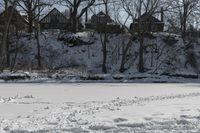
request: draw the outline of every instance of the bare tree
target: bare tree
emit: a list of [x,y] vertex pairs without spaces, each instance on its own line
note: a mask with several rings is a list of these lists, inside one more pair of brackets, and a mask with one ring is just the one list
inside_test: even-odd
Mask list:
[[[109,37],[107,29],[106,30],[107,23],[105,23],[102,28],[103,28],[103,32],[100,33],[100,37],[102,46],[103,57],[102,68],[102,72],[107,73],[107,66],[106,68],[107,60],[107,49],[108,37]],[[109,5],[110,0],[101,0],[103,7],[104,5],[105,11],[105,15],[108,16],[109,14],[108,7],[108,3]],[[99,4],[100,6],[102,5],[100,4]]]
[[121,5],[123,10],[126,14],[127,18],[126,19],[121,21],[119,19],[119,22],[128,32],[131,36],[130,35],[130,39],[128,42],[124,47],[125,47],[122,52],[122,59],[121,63],[120,72],[122,72],[125,70],[124,66],[126,58],[127,53],[133,42],[132,43],[133,38],[137,36],[137,37],[139,41],[139,59],[138,68],[139,72],[144,72],[144,38],[146,33],[149,32],[148,29],[148,25],[145,25],[145,23],[140,21],[140,19],[138,19],[138,24],[137,29],[132,28],[130,29],[127,25],[128,20],[130,20],[134,23],[137,17],[140,18],[140,15],[141,17],[142,13],[146,13],[150,15],[153,15],[157,13],[160,13],[161,11],[160,9],[162,5],[163,4],[161,0],[134,0],[136,1],[130,0],[121,0]]
[[37,15],[38,13],[36,20],[37,21],[36,24],[35,36],[37,41],[37,53],[38,65],[38,69],[41,69],[42,65],[41,64],[41,55],[40,48],[41,50],[40,46],[40,42],[39,29],[39,22],[41,11],[44,9],[40,6],[41,4],[41,0],[38,0],[36,1],[37,5]]
[[82,16],[86,13],[87,13],[88,8],[90,8],[95,2],[95,0],[60,0],[60,4],[61,4],[68,7],[70,10],[70,17],[72,26],[72,30],[75,34],[77,32],[78,28],[79,22]]
[[38,6],[38,1],[36,0],[18,0],[17,2],[17,6],[21,8],[22,10],[23,11],[24,11],[27,16],[28,20],[28,32],[31,33],[33,32],[34,23],[37,18],[39,15],[40,14],[36,12],[38,11],[36,11],[38,7],[41,7],[47,5],[51,5],[50,3],[52,2],[45,0],[41,0]]
[[182,38],[185,40],[187,29],[190,24],[189,23],[190,20],[196,18],[194,17],[197,10],[199,10],[200,6],[200,1],[198,0],[174,0],[173,4],[171,4],[171,11],[175,13],[174,14],[178,16],[180,18],[178,18],[180,26],[180,30],[182,35]]
[[35,31],[35,36],[37,47],[37,55],[38,65],[38,69],[41,69],[42,65],[41,64],[41,59],[40,44],[39,23],[40,18],[41,14],[41,13],[47,6],[51,6],[52,3],[48,3],[50,2],[47,0],[22,0],[17,2],[18,6],[22,8],[25,13],[27,14],[28,18],[28,32],[31,33],[34,31]]
[[107,67],[107,56],[108,50],[107,46],[109,41],[109,32],[107,28],[108,25],[107,24],[111,21],[109,15],[110,15],[109,12],[110,14],[109,7],[110,9],[110,4],[112,4],[116,2],[116,0],[97,0],[95,4],[93,4],[94,10],[97,8],[95,7],[102,8],[100,9],[104,10],[105,19],[103,23],[99,22],[97,23],[101,23],[98,28],[99,29],[101,29],[99,33],[100,39],[102,46],[103,59],[102,64],[102,71],[103,73],[107,73],[108,72]]
[[16,35],[15,42],[14,57],[11,62],[10,69],[11,73],[14,69],[16,64],[18,54],[21,48],[20,43],[21,42],[19,42],[22,36],[23,32],[20,32],[18,28],[16,28],[16,34],[15,32]]
[[[16,0],[4,0],[5,10],[4,18],[4,22],[3,37],[2,42],[0,46],[0,58],[1,72],[4,68],[4,65],[6,61],[7,58],[7,64],[9,60],[9,42],[8,44],[9,36],[9,28],[11,24],[12,16],[13,18],[14,9],[16,4]],[[11,10],[9,13],[8,9],[8,5],[11,9]]]

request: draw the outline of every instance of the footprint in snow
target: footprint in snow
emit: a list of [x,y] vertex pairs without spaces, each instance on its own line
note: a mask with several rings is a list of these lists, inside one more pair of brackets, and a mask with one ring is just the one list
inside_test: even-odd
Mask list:
[[28,96],[24,96],[23,98],[30,99],[34,99],[35,97],[31,95],[26,95]]
[[145,126],[143,123],[126,123],[122,124],[117,124],[118,127],[122,127],[133,128],[141,128]]
[[152,116],[162,116],[166,114],[163,113],[154,113],[156,114],[152,114]]
[[123,118],[117,118],[113,120],[116,124],[117,123],[128,121],[127,119]]
[[190,109],[183,109],[180,111],[184,112],[188,112],[192,110]]
[[147,117],[143,118],[147,121],[151,121],[153,119],[149,117]]
[[49,110],[51,108],[47,106],[48,107],[43,108],[46,110]]

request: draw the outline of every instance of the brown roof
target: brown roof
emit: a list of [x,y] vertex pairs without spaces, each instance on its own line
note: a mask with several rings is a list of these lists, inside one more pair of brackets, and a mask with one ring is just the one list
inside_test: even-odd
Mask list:
[[[23,16],[14,8],[14,10],[12,6],[11,6],[9,7],[8,8],[8,12],[11,13],[13,9],[13,14],[23,21],[23,22],[27,24],[28,22],[23,18],[25,17],[21,17]],[[5,12],[5,11],[4,9],[4,11],[0,13],[0,17],[5,17],[3,16]]]
[[42,21],[46,18],[54,11],[55,11],[62,16],[65,20],[66,21],[68,21],[67,17],[63,14],[56,8],[53,8],[49,13],[40,20],[40,23],[42,23]]

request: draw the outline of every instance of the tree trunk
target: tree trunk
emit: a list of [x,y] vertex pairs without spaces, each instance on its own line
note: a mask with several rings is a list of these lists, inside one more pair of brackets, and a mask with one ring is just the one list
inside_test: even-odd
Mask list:
[[187,26],[187,18],[188,10],[190,3],[184,3],[183,9],[184,7],[183,11],[182,22],[182,37],[185,43],[186,34]]
[[12,61],[11,65],[12,63],[10,71],[12,72],[15,67],[16,62],[18,53],[19,51],[19,38],[18,27],[16,30],[16,36],[17,38],[15,50],[15,54],[13,62]]
[[[141,31],[140,27],[141,29],[141,24],[140,20],[138,26],[139,28],[138,34],[139,36],[139,41],[140,45],[139,52],[139,67],[138,65],[139,69],[139,72],[144,72],[144,62],[143,57],[144,51],[143,53],[144,49],[144,45],[143,47],[144,39],[144,32],[147,32],[145,31],[146,29],[143,31]],[[139,14],[139,17],[141,17],[142,9],[142,0],[140,0],[139,11],[138,10]],[[145,26],[146,28],[146,25]]]
[[107,51],[106,46],[103,51],[103,59],[102,72],[107,73],[107,69],[106,65],[107,59],[107,53],[106,49]]
[[[106,68],[107,60],[107,46],[108,36],[106,26],[108,24],[106,24],[102,27],[104,27],[104,34],[103,32],[104,36],[104,40],[102,41],[103,51],[103,61],[102,68],[102,72],[107,73],[107,66]],[[108,1],[106,0],[104,1],[103,1],[105,8],[106,17],[108,14]]]
[[73,33],[77,33],[77,29],[79,29],[77,27],[78,23],[77,25],[78,21],[77,15],[78,11],[78,6],[79,6],[76,0],[74,0],[73,8],[71,12],[71,16],[70,20],[71,18],[72,27],[72,31]]
[[30,0],[28,3],[28,33],[32,33],[33,31],[33,18],[34,14],[33,16],[34,12],[32,8],[32,3]]
[[[6,42],[6,64],[8,68],[10,65],[10,46],[8,38],[9,38],[9,34],[8,34],[7,33]],[[9,33],[9,30],[8,32]]]
[[124,46],[124,44],[121,45],[123,45],[122,48],[122,56],[121,63],[120,67],[119,72],[123,73],[125,70],[125,66],[124,68],[125,64],[126,56],[126,52]]
[[13,4],[13,8],[11,12],[9,14],[8,11],[7,3],[5,8],[6,14],[5,21],[4,26],[5,24],[4,28],[5,26],[3,33],[3,37],[2,44],[0,46],[0,62],[1,66],[0,67],[1,67],[1,71],[3,71],[4,67],[5,61],[7,62],[6,56],[7,58],[9,57],[8,53],[9,55],[8,51],[9,53],[8,49],[9,45],[8,42],[9,38],[8,40],[9,34],[9,29],[12,18],[13,16],[14,6]]
[[144,72],[144,61],[143,57],[144,51],[144,45],[143,47],[144,43],[144,37],[143,32],[140,36],[140,42],[139,55],[139,72]]
[[77,20],[75,16],[73,16],[72,20],[73,18],[72,23],[72,31],[73,33],[77,33]]
[[32,33],[33,31],[33,21],[31,16],[32,16],[30,12],[28,19],[28,33]]
[[8,10],[7,12],[8,8],[8,1],[5,0],[4,3],[5,1],[5,13],[6,11],[5,15],[6,13],[5,18],[4,16],[5,22],[4,23],[5,27],[3,31],[3,36],[2,43],[0,45],[0,66],[1,64],[0,68],[1,66],[1,71],[2,71],[4,67],[3,64],[4,66],[4,61],[6,50],[6,43],[8,35],[7,37],[8,32],[7,34],[8,30],[7,26],[8,18]]
[[121,65],[119,70],[122,74],[125,70],[125,69],[124,65],[125,67],[127,53],[132,43],[132,39],[130,38],[129,42],[127,44],[125,49],[125,45],[123,43],[123,51],[122,56]]
[[120,69],[119,71],[122,73],[125,72],[125,66],[124,68],[125,64],[125,61],[126,59],[124,55],[123,54],[122,59]]
[[41,57],[40,46],[39,35],[38,28],[36,32],[37,48],[37,53],[38,65],[38,69],[41,69]]
[[183,26],[182,37],[185,41],[186,35],[186,18],[184,16],[183,21]]
[[[36,26],[36,35],[37,45],[37,49],[38,63],[38,69],[41,69],[42,65],[41,67],[41,56],[40,46],[40,42],[39,38],[40,40],[39,35],[39,22],[38,24],[39,20],[40,13],[40,9],[38,6],[38,16]],[[39,6],[40,1],[38,0],[37,2]]]
[[102,41],[103,51],[103,61],[102,68],[102,72],[107,73],[108,72],[107,69],[106,65],[107,59],[107,43],[106,45],[107,41],[107,35],[105,32],[104,36],[104,40]]

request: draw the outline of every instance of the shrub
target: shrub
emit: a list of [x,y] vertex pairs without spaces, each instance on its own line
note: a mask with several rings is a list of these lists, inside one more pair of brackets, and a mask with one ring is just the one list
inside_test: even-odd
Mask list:
[[163,41],[164,43],[165,41],[166,45],[170,46],[174,46],[174,44],[175,44],[179,41],[177,40],[173,37],[169,36],[163,39]]

